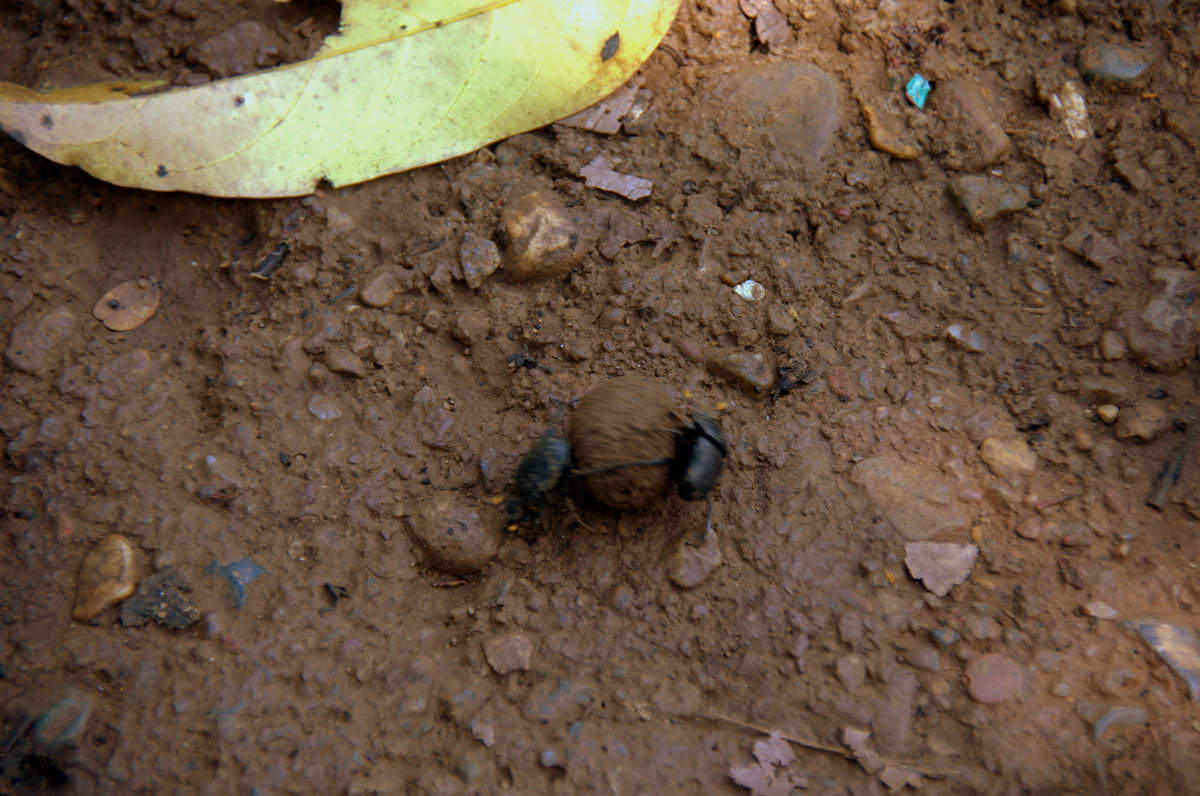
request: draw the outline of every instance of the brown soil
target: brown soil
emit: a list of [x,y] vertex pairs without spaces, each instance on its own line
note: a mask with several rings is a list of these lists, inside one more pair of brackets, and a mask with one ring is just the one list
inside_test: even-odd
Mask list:
[[[1200,793],[1200,728],[1186,682],[1135,631],[1168,623],[1195,631],[1200,600],[1200,452],[1197,448],[1200,87],[1196,4],[1182,2],[777,0],[787,34],[766,51],[737,2],[686,1],[664,44],[641,69],[650,108],[618,136],[552,126],[436,166],[298,200],[233,201],[119,190],[0,140],[0,432],[4,437],[0,572],[0,793],[749,793],[736,782],[830,794],[887,792],[842,740],[918,767],[925,793]],[[305,56],[335,24],[336,9],[315,3],[39,0],[8,5],[0,37],[0,79],[37,87],[161,75],[181,85]],[[705,510],[669,494],[636,512],[617,513],[575,493],[576,513],[555,498],[537,534],[503,533],[502,503],[516,462],[572,399],[622,373],[661,383],[677,406],[719,413],[730,443],[726,468],[714,490],[715,547],[692,547]],[[504,245],[502,208],[538,188],[566,206],[587,254],[566,274],[517,284],[496,273],[474,290],[455,279],[465,235]],[[121,623],[111,607],[90,624],[71,620],[80,565],[90,548],[118,532],[201,613],[197,624]],[[905,548],[921,540],[979,547],[973,569],[942,598],[908,576]],[[949,192],[962,175],[995,176],[1030,192],[1014,214],[972,226]],[[128,332],[109,332],[90,312],[106,290],[143,277],[162,289],[155,316]],[[1085,82],[1079,65],[1121,45],[1154,62],[1134,86]],[[585,187],[578,171],[597,154],[655,187],[638,203]],[[1087,103],[1089,129],[1075,139],[1054,104],[1069,80]],[[791,760],[747,725],[813,741]],[[708,358],[756,354],[775,385],[765,387],[752,364],[709,370]],[[936,87],[924,111],[902,98],[914,71]],[[459,539],[414,539],[439,527],[427,507],[445,505]],[[689,555],[704,559],[686,591],[667,570]],[[288,255],[266,281],[250,275],[285,240]],[[376,308],[359,298],[379,278],[397,295]],[[761,285],[761,300],[735,293],[748,279]]]

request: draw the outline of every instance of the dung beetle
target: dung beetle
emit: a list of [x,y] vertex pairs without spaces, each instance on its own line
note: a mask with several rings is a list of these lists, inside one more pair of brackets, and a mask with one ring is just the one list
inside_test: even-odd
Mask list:
[[527,516],[539,516],[545,505],[547,494],[562,482],[570,463],[571,451],[568,441],[551,428],[521,457],[512,483],[511,494],[506,504],[510,525]]
[[570,443],[553,429],[547,431],[519,460],[506,505],[510,526],[529,516],[539,517],[545,506],[548,493],[560,486],[568,475],[587,475],[632,467],[670,465],[672,479],[681,498],[688,501],[703,499],[707,501],[706,533],[711,527],[711,501],[709,494],[721,472],[727,452],[727,441],[719,421],[708,414],[696,412],[683,428],[671,432],[678,435],[673,456],[669,458],[619,463],[582,471],[572,469],[572,455]]
[[697,411],[691,421],[683,430],[676,446],[675,458],[672,463],[679,494],[682,499],[689,501],[707,497],[722,470],[727,451],[727,442],[719,421],[711,416]]

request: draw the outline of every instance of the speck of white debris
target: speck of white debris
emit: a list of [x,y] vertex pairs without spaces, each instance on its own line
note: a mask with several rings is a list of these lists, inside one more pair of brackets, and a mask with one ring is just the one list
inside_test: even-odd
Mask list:
[[747,301],[758,301],[765,297],[765,289],[761,284],[754,280],[747,280],[732,288],[735,293]]

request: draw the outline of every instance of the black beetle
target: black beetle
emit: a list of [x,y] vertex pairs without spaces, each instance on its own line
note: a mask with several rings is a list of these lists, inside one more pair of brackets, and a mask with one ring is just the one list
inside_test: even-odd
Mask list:
[[510,523],[515,523],[525,516],[539,516],[545,505],[546,494],[557,487],[562,481],[570,464],[571,454],[570,446],[567,440],[552,429],[546,432],[520,459],[512,484],[512,494],[506,504]]

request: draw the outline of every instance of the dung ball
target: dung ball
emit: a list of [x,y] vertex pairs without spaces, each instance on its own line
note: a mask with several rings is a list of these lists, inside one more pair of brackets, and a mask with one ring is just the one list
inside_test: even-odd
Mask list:
[[611,379],[595,387],[580,400],[570,418],[568,433],[578,471],[582,473],[590,493],[599,501],[613,508],[624,510],[641,508],[664,494],[671,484],[671,461],[682,425],[672,400],[660,386],[646,379],[634,376],[623,376]]

